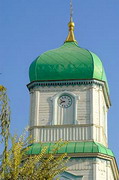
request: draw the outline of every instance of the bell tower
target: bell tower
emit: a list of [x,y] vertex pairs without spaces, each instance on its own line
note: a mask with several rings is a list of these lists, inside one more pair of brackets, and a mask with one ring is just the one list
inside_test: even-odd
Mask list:
[[[30,93],[30,123],[29,131],[36,142],[32,147],[31,154],[36,154],[38,150],[38,145],[37,143],[41,141],[50,147],[52,143],[62,139],[69,142],[59,153],[67,153],[71,158],[69,162],[67,171],[59,175],[60,179],[97,180],[119,180],[119,175],[118,168],[115,160],[114,155],[110,149],[108,149],[107,117],[108,110],[111,104],[110,100],[108,83],[102,63],[98,56],[90,51],[79,47],[74,35],[74,29],[75,25],[72,16],[72,0],[71,2],[71,9],[69,27],[69,33],[63,45],[57,49],[48,51],[36,58],[30,66],[29,71],[30,82],[27,86]],[[39,148],[39,154],[40,152],[40,146]]]

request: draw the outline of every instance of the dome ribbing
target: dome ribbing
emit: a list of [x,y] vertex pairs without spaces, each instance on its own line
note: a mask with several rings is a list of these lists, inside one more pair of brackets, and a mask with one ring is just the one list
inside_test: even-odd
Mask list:
[[31,65],[29,69],[29,73],[30,81],[41,81],[70,80],[82,80],[95,79],[103,81],[105,81],[107,85],[107,81],[104,69],[101,60],[93,53],[85,49],[81,48],[74,42],[65,42],[61,47],[53,50],[48,51],[40,55]]

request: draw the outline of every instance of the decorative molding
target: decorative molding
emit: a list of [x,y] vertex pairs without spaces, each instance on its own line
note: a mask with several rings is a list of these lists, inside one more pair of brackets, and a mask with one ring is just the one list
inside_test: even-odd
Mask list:
[[100,81],[95,79],[92,80],[66,80],[62,81],[64,80],[58,81],[34,81],[30,83],[27,85],[28,89],[34,88],[36,86],[42,86],[42,87],[46,86],[50,87],[51,86],[62,86],[67,85],[65,86],[73,85],[71,86],[80,85],[95,84],[93,83],[100,85],[104,84],[105,82],[104,81]]
[[29,130],[31,130],[35,128],[58,128],[62,127],[60,128],[69,127],[89,127],[94,126],[98,128],[103,128],[103,126],[101,126],[94,124],[75,124],[77,125],[74,124],[70,125],[72,124],[68,124],[64,125],[51,125],[39,126],[35,126],[29,127]]
[[94,80],[67,80],[61,81],[63,80],[59,81],[34,81],[30,83],[27,85],[28,89],[34,88],[36,86],[43,86],[41,87],[45,86],[49,86],[47,87],[52,86],[62,86],[67,85],[65,86],[73,85],[71,86],[80,85],[93,84],[95,82],[97,84],[104,83],[102,81]]

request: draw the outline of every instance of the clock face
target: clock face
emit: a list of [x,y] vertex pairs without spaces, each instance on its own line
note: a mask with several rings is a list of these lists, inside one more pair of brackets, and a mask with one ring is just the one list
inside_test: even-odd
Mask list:
[[58,105],[63,108],[67,108],[71,106],[72,104],[72,98],[71,97],[67,95],[62,95],[64,96],[60,96],[58,100]]

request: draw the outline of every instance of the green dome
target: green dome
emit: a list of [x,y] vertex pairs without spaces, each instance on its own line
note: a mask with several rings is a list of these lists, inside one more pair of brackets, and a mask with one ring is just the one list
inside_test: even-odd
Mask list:
[[[58,150],[57,154],[65,153],[69,154],[76,153],[74,154],[79,153],[98,153],[106,155],[111,156],[113,157],[114,155],[112,151],[104,146],[105,145],[100,144],[96,142],[92,141],[93,142],[70,142],[67,144],[63,146]],[[47,147],[47,152],[45,153],[51,153],[54,148],[54,143],[36,143],[32,145],[31,145],[29,150],[27,152],[28,155],[32,155],[41,153],[42,148]]]
[[69,80],[82,80],[95,79],[107,82],[107,81],[104,69],[101,60],[93,53],[85,49],[79,47],[76,42],[65,42],[61,47],[53,50],[48,51],[40,55],[31,65],[29,69],[29,73],[30,81],[40,81]]

